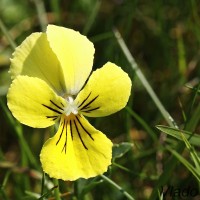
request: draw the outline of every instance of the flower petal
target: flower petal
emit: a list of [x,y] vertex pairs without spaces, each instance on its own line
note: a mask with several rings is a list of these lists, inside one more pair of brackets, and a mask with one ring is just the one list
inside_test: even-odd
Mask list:
[[61,94],[66,92],[64,79],[62,69],[57,58],[53,52],[52,51],[47,40],[47,37],[45,33],[33,33],[23,41],[21,45],[17,47],[13,55],[13,59],[11,59],[11,65],[10,69],[11,77],[12,79],[16,77],[18,75],[27,75],[33,77],[37,77],[43,80],[49,84],[51,88],[55,90],[58,94]]
[[131,89],[131,81],[127,73],[124,72],[121,68],[110,62],[107,62],[102,68],[98,69],[94,72],[93,72],[84,88],[80,92],[75,100],[75,102],[78,106],[80,112],[84,115],[91,117],[96,117],[109,115],[118,111],[125,107],[129,98]]
[[51,47],[54,52],[59,60],[63,70],[65,78],[65,82],[67,89],[67,94],[73,95],[78,93],[84,84],[88,77],[91,71],[93,63],[94,48],[92,43],[84,36],[74,30],[56,26],[54,25],[48,25],[47,30],[47,37]]
[[22,123],[29,126],[33,127],[42,128],[47,127],[55,123],[55,120],[58,119],[63,112],[63,108],[67,105],[64,99],[56,95],[52,89],[42,80],[38,78],[18,75],[16,79],[14,79],[9,89],[7,97],[8,102],[8,106],[15,118],[16,118]]
[[79,178],[88,178],[96,176],[105,172],[111,163],[112,151],[112,142],[101,132],[95,129],[83,116],[79,115],[75,115],[71,114],[69,117],[64,116],[62,117],[58,131],[54,137],[49,139],[44,145],[40,154],[40,158],[44,172],[48,174],[52,177],[59,179],[68,180],[75,180]]

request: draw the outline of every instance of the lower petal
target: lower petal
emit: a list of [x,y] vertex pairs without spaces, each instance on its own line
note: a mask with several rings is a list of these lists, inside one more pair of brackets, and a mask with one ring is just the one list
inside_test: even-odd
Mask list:
[[40,157],[43,169],[49,176],[54,178],[66,180],[75,180],[79,178],[88,178],[96,176],[105,172],[111,163],[112,153],[112,142],[101,132],[95,129],[83,116],[79,115],[71,115],[67,117],[65,116],[62,117],[58,131],[54,137],[49,139],[44,145],[41,152]]

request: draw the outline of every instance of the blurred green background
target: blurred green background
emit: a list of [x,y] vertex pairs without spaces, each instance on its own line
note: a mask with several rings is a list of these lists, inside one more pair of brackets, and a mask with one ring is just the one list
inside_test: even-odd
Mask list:
[[[153,190],[159,184],[166,187],[171,185],[178,188],[190,187],[199,189],[199,184],[187,168],[178,161],[173,169],[169,170],[163,183],[160,178],[170,167],[169,159],[172,155],[166,148],[176,149],[179,141],[162,133],[154,127],[159,124],[167,125],[167,123],[136,75],[113,34],[113,28],[117,28],[138,65],[166,109],[182,129],[186,128],[188,123],[193,123],[188,131],[199,133],[200,129],[199,119],[200,113],[196,113],[199,103],[199,96],[194,88],[198,86],[200,75],[200,2],[195,0],[182,1],[178,0],[157,0],[153,1],[141,0],[58,0],[0,0],[0,18],[14,41],[18,45],[29,35],[34,32],[45,31],[46,24],[54,24],[59,25],[77,30],[88,37],[94,44],[96,51],[93,69],[100,68],[106,61],[111,61],[122,67],[129,75],[133,82],[132,94],[128,104],[129,111],[125,109],[111,116],[95,119],[89,119],[94,126],[105,133],[115,143],[128,142],[133,144],[132,148],[120,158],[116,158],[107,175],[136,199],[159,199],[158,191]],[[10,61],[13,49],[2,30],[0,36],[0,97],[1,101],[0,114],[0,181],[2,198],[13,199],[21,199],[32,196],[26,192],[40,193],[41,187],[41,170],[38,163],[37,170],[34,164],[23,158],[23,148],[16,130],[18,125],[15,119],[10,119],[6,110],[6,94],[11,81],[8,73]],[[89,189],[85,197],[78,197],[87,199],[104,200],[112,199],[119,200],[127,199],[122,193],[111,185],[97,177],[96,184]],[[49,129],[34,129],[23,126],[23,134],[34,155],[39,164],[39,153],[44,142],[48,137]],[[61,193],[73,192],[73,183],[60,181]],[[182,155],[187,160],[192,162],[189,153],[184,151]],[[77,183],[83,188],[89,183],[82,180]],[[200,199],[199,195],[185,199]],[[63,199],[75,198],[67,194]],[[173,199],[169,195],[166,199]]]

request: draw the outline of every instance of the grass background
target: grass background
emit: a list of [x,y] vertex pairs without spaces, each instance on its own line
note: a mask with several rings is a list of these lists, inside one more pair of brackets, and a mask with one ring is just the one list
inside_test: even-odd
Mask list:
[[[58,0],[47,1],[37,0],[0,0],[0,24],[1,28],[0,37],[0,189],[0,199],[49,199],[59,198],[54,194],[56,190],[52,185],[58,185],[47,177],[43,177],[39,161],[39,153],[44,142],[49,136],[50,129],[33,129],[26,126],[22,126],[13,118],[6,105],[6,94],[11,81],[8,73],[11,55],[13,51],[12,44],[8,39],[8,35],[18,46],[31,32],[44,31],[47,23],[59,25],[77,30],[88,37],[94,43],[96,51],[93,69],[100,68],[106,61],[111,61],[122,67],[131,77],[133,84],[132,93],[127,107],[123,110],[110,116],[96,119],[89,119],[94,126],[105,133],[115,144],[121,144],[118,150],[123,156],[113,159],[113,164],[105,175],[112,183],[103,177],[87,180],[79,180],[75,182],[67,182],[59,181],[61,198],[66,199],[106,200],[111,199],[121,200],[132,199],[122,192],[127,191],[134,199],[180,199],[180,197],[162,196],[162,186],[165,190],[171,186],[180,189],[189,187],[198,190],[196,197],[188,196],[184,199],[200,199],[199,190],[200,170],[199,165],[199,147],[183,137],[181,141],[162,132],[155,127],[159,125],[174,126],[170,120],[168,113],[172,116],[179,129],[189,131],[191,138],[193,132],[199,133],[200,129],[199,81],[200,73],[200,5],[198,1],[194,0],[183,1],[179,0],[171,0],[167,1],[159,0],[154,1],[140,0]],[[133,70],[129,61],[113,32],[114,28],[118,30],[142,73],[146,78],[147,82],[138,74],[138,70]],[[166,112],[162,113],[158,105],[159,100],[164,107]],[[149,96],[148,85],[153,88],[155,94]],[[122,191],[114,183],[121,187]],[[159,98],[154,100],[155,95]],[[128,144],[132,144],[131,149]],[[196,141],[200,142],[199,137]],[[47,195],[43,198],[43,194]]]

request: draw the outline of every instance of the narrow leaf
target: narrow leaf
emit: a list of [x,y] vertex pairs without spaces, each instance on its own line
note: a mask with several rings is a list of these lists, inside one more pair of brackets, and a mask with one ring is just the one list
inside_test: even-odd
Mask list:
[[183,134],[185,138],[189,141],[189,143],[193,145],[198,146],[200,145],[200,135],[192,133],[193,132],[185,131],[181,130],[165,126],[159,125],[157,126],[156,127],[156,128],[163,132],[176,138],[184,142],[183,138],[181,134]]

